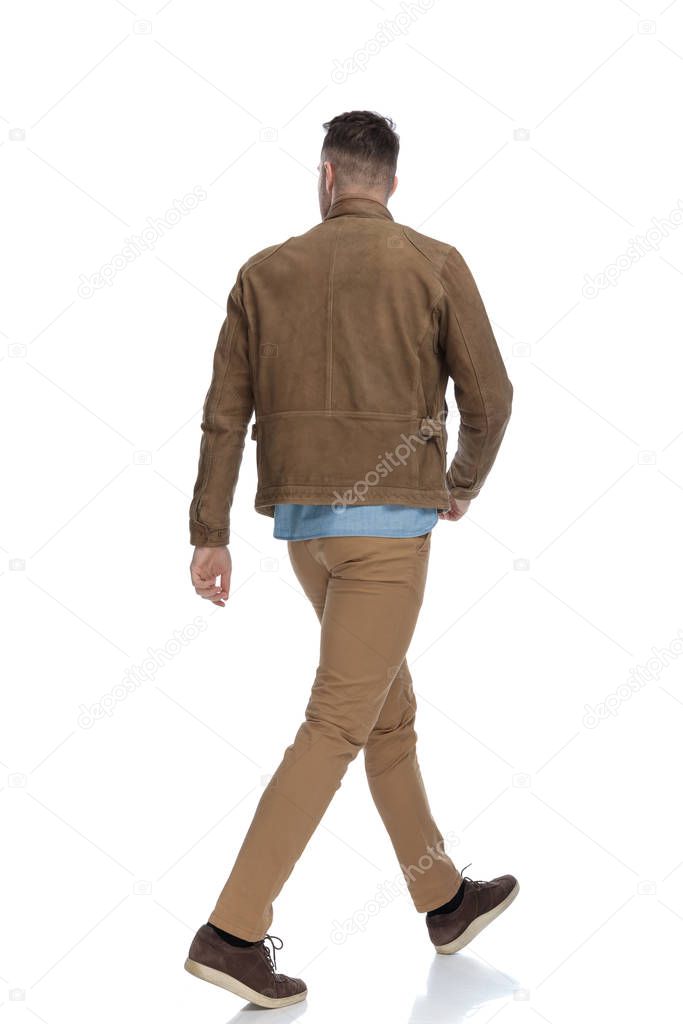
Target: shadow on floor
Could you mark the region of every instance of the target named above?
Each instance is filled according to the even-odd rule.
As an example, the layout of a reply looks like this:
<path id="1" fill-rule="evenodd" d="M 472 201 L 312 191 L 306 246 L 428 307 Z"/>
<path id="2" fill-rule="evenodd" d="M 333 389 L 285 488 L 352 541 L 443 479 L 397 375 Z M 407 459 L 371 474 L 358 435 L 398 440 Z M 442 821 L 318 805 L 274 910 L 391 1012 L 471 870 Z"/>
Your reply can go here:
<path id="1" fill-rule="evenodd" d="M 473 1012 L 488 1002 L 511 996 L 520 986 L 516 980 L 472 956 L 457 954 L 452 956 L 436 955 L 427 976 L 426 992 L 416 998 L 407 1024 L 417 1024 L 421 1022 L 457 1024 L 471 1016 Z"/>
<path id="2" fill-rule="evenodd" d="M 486 1003 L 503 998 L 510 998 L 520 986 L 516 980 L 473 956 L 460 953 L 452 956 L 435 955 L 427 975 L 425 992 L 416 997 L 406 1024 L 441 1024 L 458 1024 L 468 1018 Z M 262 1009 L 251 1003 L 245 1005 L 229 1020 L 227 1024 L 260 1024 L 267 1021 L 271 1024 L 290 1024 L 306 1012 L 307 1001 L 280 1009 Z"/>

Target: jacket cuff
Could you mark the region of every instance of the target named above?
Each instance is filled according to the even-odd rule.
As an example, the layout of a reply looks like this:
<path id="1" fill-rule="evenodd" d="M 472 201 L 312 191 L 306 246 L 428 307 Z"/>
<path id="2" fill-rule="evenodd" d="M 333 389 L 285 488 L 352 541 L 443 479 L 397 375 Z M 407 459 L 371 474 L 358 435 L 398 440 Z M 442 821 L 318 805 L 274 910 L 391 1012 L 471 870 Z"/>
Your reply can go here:
<path id="1" fill-rule="evenodd" d="M 452 478 L 450 472 L 446 474 L 446 485 L 450 496 L 462 500 L 470 500 L 476 498 L 482 489 L 474 484 L 468 487 L 464 486 L 454 486 L 452 483 Z"/>
<path id="2" fill-rule="evenodd" d="M 203 524 L 190 520 L 190 543 L 195 546 L 212 547 L 216 547 L 227 546 L 229 542 L 229 527 L 224 528 L 212 529 Z"/>
<path id="3" fill-rule="evenodd" d="M 471 500 L 477 497 L 480 492 L 457 487 L 455 488 L 449 488 L 449 495 L 453 498 L 460 500 Z"/>

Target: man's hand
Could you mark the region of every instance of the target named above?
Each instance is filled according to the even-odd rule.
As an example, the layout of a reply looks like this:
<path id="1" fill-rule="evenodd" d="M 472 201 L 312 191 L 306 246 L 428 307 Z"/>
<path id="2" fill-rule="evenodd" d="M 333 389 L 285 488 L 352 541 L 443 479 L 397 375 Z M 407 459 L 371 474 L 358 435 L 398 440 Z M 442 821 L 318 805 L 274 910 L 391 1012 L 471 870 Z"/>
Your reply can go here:
<path id="1" fill-rule="evenodd" d="M 438 514 L 440 519 L 448 521 L 456 521 L 462 518 L 467 512 L 472 499 L 458 499 L 451 496 L 450 503 L 450 508 L 448 512 Z"/>
<path id="2" fill-rule="evenodd" d="M 196 546 L 190 568 L 192 583 L 197 594 L 202 597 L 221 607 L 225 607 L 225 601 L 228 597 L 231 572 L 231 557 L 227 547 L 206 547 Z M 220 577 L 220 586 L 216 585 L 216 577 Z"/>

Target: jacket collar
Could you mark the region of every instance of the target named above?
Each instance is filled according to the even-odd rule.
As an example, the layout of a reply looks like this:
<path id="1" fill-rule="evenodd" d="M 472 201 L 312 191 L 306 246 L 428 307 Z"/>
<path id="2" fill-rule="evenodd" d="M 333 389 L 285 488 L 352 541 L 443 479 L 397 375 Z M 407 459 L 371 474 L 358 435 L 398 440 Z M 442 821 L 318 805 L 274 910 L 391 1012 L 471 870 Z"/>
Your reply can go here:
<path id="1" fill-rule="evenodd" d="M 332 204 L 324 220 L 328 220 L 338 216 L 347 215 L 376 218 L 394 219 L 387 206 L 378 201 L 359 194 L 349 193 L 344 193 Z"/>

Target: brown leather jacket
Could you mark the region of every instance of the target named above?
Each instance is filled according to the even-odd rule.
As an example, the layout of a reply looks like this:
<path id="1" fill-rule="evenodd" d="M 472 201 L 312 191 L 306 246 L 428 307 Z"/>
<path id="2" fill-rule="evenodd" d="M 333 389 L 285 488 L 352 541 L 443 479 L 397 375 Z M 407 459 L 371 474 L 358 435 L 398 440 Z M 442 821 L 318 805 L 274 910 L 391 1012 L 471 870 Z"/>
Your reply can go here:
<path id="1" fill-rule="evenodd" d="M 346 194 L 333 203 L 324 221 L 305 233 L 259 252 L 242 266 L 228 300 L 227 315 L 218 337 L 211 383 L 205 400 L 198 473 L 190 510 L 190 540 L 195 545 L 220 546 L 229 541 L 229 516 L 249 422 L 255 410 L 251 436 L 256 442 L 258 481 L 254 508 L 272 517 L 275 503 L 336 504 L 398 504 L 447 510 L 450 496 L 473 499 L 479 492 L 496 456 L 510 416 L 512 389 L 478 290 L 466 264 L 457 249 L 395 222 L 387 206 L 369 198 Z M 452 377 L 460 419 L 457 450 L 449 467 L 446 460 L 446 385 Z"/>

